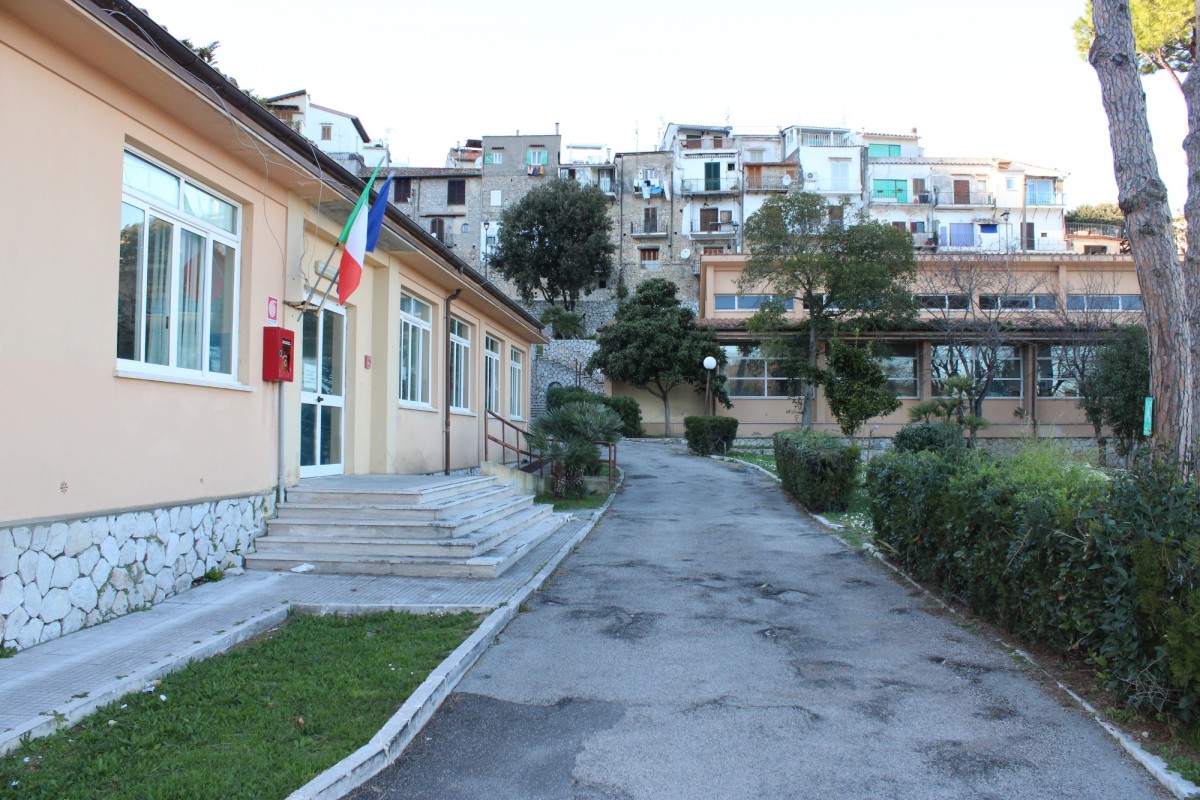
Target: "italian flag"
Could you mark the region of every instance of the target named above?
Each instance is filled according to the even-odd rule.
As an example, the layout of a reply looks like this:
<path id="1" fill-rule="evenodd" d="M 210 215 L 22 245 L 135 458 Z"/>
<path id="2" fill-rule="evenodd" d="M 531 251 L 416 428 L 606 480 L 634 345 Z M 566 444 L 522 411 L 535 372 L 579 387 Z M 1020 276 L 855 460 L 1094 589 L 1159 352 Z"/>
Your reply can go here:
<path id="1" fill-rule="evenodd" d="M 350 215 L 339 241 L 345 245 L 337 275 L 339 303 L 344 305 L 349 297 L 360 286 L 369 238 L 372 251 L 378 238 L 387 202 L 386 193 L 390 183 L 390 178 L 384 185 L 373 207 L 364 213 L 375 178 L 381 168 L 382 162 L 375 170 Z"/>

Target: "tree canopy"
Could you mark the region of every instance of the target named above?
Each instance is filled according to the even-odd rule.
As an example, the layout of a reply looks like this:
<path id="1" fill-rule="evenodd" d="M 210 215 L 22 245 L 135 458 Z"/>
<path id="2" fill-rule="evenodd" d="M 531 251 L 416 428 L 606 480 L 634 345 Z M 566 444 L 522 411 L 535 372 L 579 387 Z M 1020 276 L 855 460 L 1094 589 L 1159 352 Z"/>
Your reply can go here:
<path id="1" fill-rule="evenodd" d="M 545 300 L 571 311 L 579 300 L 596 288 L 601 280 L 609 276 L 615 247 L 610 240 L 611 220 L 608 213 L 609 198 L 595 186 L 583 186 L 574 180 L 554 179 L 530 192 L 502 213 L 497 249 L 489 264 L 512 282 L 523 301 L 532 302 L 538 294 Z"/>
<path id="2" fill-rule="evenodd" d="M 859 345 L 834 341 L 831 345 L 822 382 L 827 402 L 844 435 L 852 438 L 864 422 L 873 417 L 893 412 L 902 405 L 896 394 L 888 385 L 887 377 L 878 359 L 873 353 L 869 345 Z"/>
<path id="3" fill-rule="evenodd" d="M 794 337 L 765 343 L 765 349 L 793 364 L 805 363 L 807 374 L 796 376 L 805 393 L 803 422 L 811 423 L 812 390 L 818 355 L 818 343 L 839 329 L 875 329 L 906 324 L 916 315 L 911 286 L 916 274 L 911 237 L 906 232 L 862 216 L 849 225 L 829 221 L 829 208 L 823 195 L 799 192 L 772 197 L 745 222 L 745 239 L 751 255 L 738 284 L 742 294 L 770 291 L 778 300 L 767 305 L 750 324 L 750 328 L 767 333 L 785 324 L 782 304 L 797 299 L 807 312 L 805 358 L 788 358 L 789 342 L 799 344 Z"/>
<path id="4" fill-rule="evenodd" d="M 1124 225 L 1124 215 L 1116 203 L 1100 203 L 1098 204 L 1082 204 L 1066 213 L 1065 222 L 1093 223 Z"/>
<path id="5" fill-rule="evenodd" d="M 701 362 L 711 355 L 721 367 L 727 361 L 711 329 L 697 325 L 694 312 L 680 304 L 675 283 L 655 277 L 641 283 L 631 297 L 619 306 L 612 321 L 598 330 L 596 337 L 598 348 L 589 360 L 587 369 L 601 369 L 607 378 L 645 389 L 663 402 L 666 435 L 671 436 L 670 392 L 682 384 L 688 384 L 699 390 L 705 385 L 706 377 L 711 378 L 711 390 L 724 405 L 729 406 L 724 387 L 724 377 L 717 368 L 708 377 Z"/>
<path id="6" fill-rule="evenodd" d="M 1112 430 L 1119 455 L 1127 455 L 1142 438 L 1145 393 L 1149 384 L 1150 360 L 1148 341 L 1145 329 L 1139 326 L 1128 326 L 1117 331 L 1096 351 L 1094 369 L 1082 379 L 1089 405 L 1088 413 L 1098 415 Z"/>
<path id="7" fill-rule="evenodd" d="M 1190 72 L 1195 62 L 1196 48 L 1196 8 L 1194 0 L 1128 0 L 1132 20 L 1138 70 L 1145 75 L 1166 69 L 1177 85 L 1182 89 L 1178 75 Z M 1073 26 L 1077 50 L 1086 61 L 1095 37 L 1092 0 L 1087 0 L 1084 15 L 1077 19 Z"/>

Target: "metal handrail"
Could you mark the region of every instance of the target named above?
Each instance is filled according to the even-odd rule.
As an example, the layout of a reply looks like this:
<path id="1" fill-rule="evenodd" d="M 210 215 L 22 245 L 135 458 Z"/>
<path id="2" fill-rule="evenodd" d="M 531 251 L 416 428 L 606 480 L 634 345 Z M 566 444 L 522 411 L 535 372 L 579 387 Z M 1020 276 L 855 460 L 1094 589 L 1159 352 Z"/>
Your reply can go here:
<path id="1" fill-rule="evenodd" d="M 528 435 L 525 430 L 505 419 L 490 409 L 486 411 L 484 419 L 485 427 L 484 460 L 490 462 L 488 442 L 494 442 L 502 446 L 501 463 L 505 463 L 505 458 L 509 450 L 513 450 L 516 454 L 516 460 L 519 465 L 522 456 L 526 456 L 532 461 L 535 457 L 540 460 L 544 460 L 542 455 L 521 447 L 521 435 Z M 489 430 L 489 420 L 494 418 L 502 424 L 500 438 L 495 437 Z M 512 428 L 515 432 L 515 443 L 507 443 L 507 428 Z M 543 474 L 542 467 L 539 465 L 539 475 Z"/>

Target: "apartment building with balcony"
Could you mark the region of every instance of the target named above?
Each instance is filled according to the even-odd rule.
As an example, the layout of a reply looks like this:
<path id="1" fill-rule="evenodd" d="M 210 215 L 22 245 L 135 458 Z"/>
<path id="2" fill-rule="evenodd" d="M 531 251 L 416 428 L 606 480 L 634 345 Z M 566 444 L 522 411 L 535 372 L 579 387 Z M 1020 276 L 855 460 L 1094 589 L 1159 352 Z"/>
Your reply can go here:
<path id="1" fill-rule="evenodd" d="M 740 229 L 744 222 L 742 198 L 743 177 L 741 152 L 729 126 L 715 126 L 669 123 L 659 149 L 672 155 L 671 191 L 680 198 L 679 233 L 690 242 L 689 248 L 696 255 L 732 253 L 738 250 Z"/>
<path id="2" fill-rule="evenodd" d="M 614 257 L 616 278 L 632 291 L 642 280 L 654 277 L 670 279 L 680 287 L 680 296 L 686 301 L 696 299 L 696 280 L 693 274 L 698 270 L 699 260 L 687 237 L 681 236 L 682 201 L 673 190 L 672 183 L 675 161 L 673 154 L 665 150 L 616 153 L 615 162 L 618 197 L 613 209 L 613 235 L 617 250 Z"/>
<path id="3" fill-rule="evenodd" d="M 915 133 L 909 141 L 872 141 L 873 133 L 864 136 L 867 165 L 867 205 L 870 217 L 905 230 L 912 236 L 914 247 L 923 252 L 1048 253 L 1071 252 L 1065 230 L 1064 172 L 1007 159 L 942 157 L 924 156 L 916 145 Z"/>

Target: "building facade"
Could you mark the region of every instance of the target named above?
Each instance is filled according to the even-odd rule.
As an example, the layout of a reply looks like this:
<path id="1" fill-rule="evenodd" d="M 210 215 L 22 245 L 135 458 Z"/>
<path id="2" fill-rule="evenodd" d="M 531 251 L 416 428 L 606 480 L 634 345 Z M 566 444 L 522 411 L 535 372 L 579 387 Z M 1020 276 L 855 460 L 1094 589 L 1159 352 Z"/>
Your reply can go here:
<path id="1" fill-rule="evenodd" d="M 529 361 L 542 336 L 536 321 L 417 223 L 391 206 L 356 293 L 340 306 L 332 278 L 339 262 L 334 245 L 364 185 L 360 178 L 244 94 L 126 0 L 40 0 L 5 4 L 0 13 L 0 78 L 14 103 L 36 112 L 44 127 L 35 139 L 11 127 L 0 133 L 8 192 L 0 195 L 0 226 L 13 251 L 0 270 L 34 297 L 52 298 L 62 314 L 45 313 L 45 303 L 21 304 L 0 320 L 3 341 L 23 344 L 0 351 L 0 367 L 37 387 L 5 405 L 16 420 L 0 432 L 0 616 L 4 647 L 27 647 L 182 592 L 209 569 L 237 566 L 253 547 L 283 488 L 311 475 L 422 472 L 479 465 L 486 409 L 519 421 L 529 414 Z M 70 237 L 61 235 L 61 221 L 30 209 L 54 207 L 57 187 L 69 181 L 81 203 L 72 216 Z"/>
<path id="2" fill-rule="evenodd" d="M 891 386 L 903 403 L 896 412 L 867 422 L 860 434 L 886 440 L 909 421 L 908 410 L 921 401 L 944 396 L 941 382 L 952 374 L 986 374 L 990 380 L 981 409 L 990 426 L 980 433 L 984 438 L 1008 438 L 1030 434 L 1055 438 L 1087 438 L 1094 432 L 1077 403 L 1079 366 L 1112 325 L 1141 323 L 1141 296 L 1131 257 L 1124 255 L 1083 255 L 1071 253 L 918 253 L 914 290 L 920 309 L 918 323 L 911 330 L 861 335 L 861 340 L 878 340 L 887 354 L 883 361 Z M 747 330 L 746 322 L 766 296 L 741 293 L 738 282 L 748 257 L 744 255 L 708 256 L 701 261 L 700 323 L 712 326 L 729 359 L 724 371 L 733 408 L 717 412 L 739 419 L 739 436 L 765 436 L 797 426 L 800 409 L 791 396 L 783 368 L 758 350 L 761 338 Z M 610 386 L 611 392 L 638 398 L 648 433 L 663 432 L 662 402 L 642 390 L 618 384 Z M 674 425 L 686 415 L 702 413 L 703 397 L 684 386 L 671 398 Z M 814 429 L 838 432 L 838 425 L 819 389 L 813 411 Z M 789 319 L 802 320 L 806 314 L 796 298 L 786 298 Z"/>

